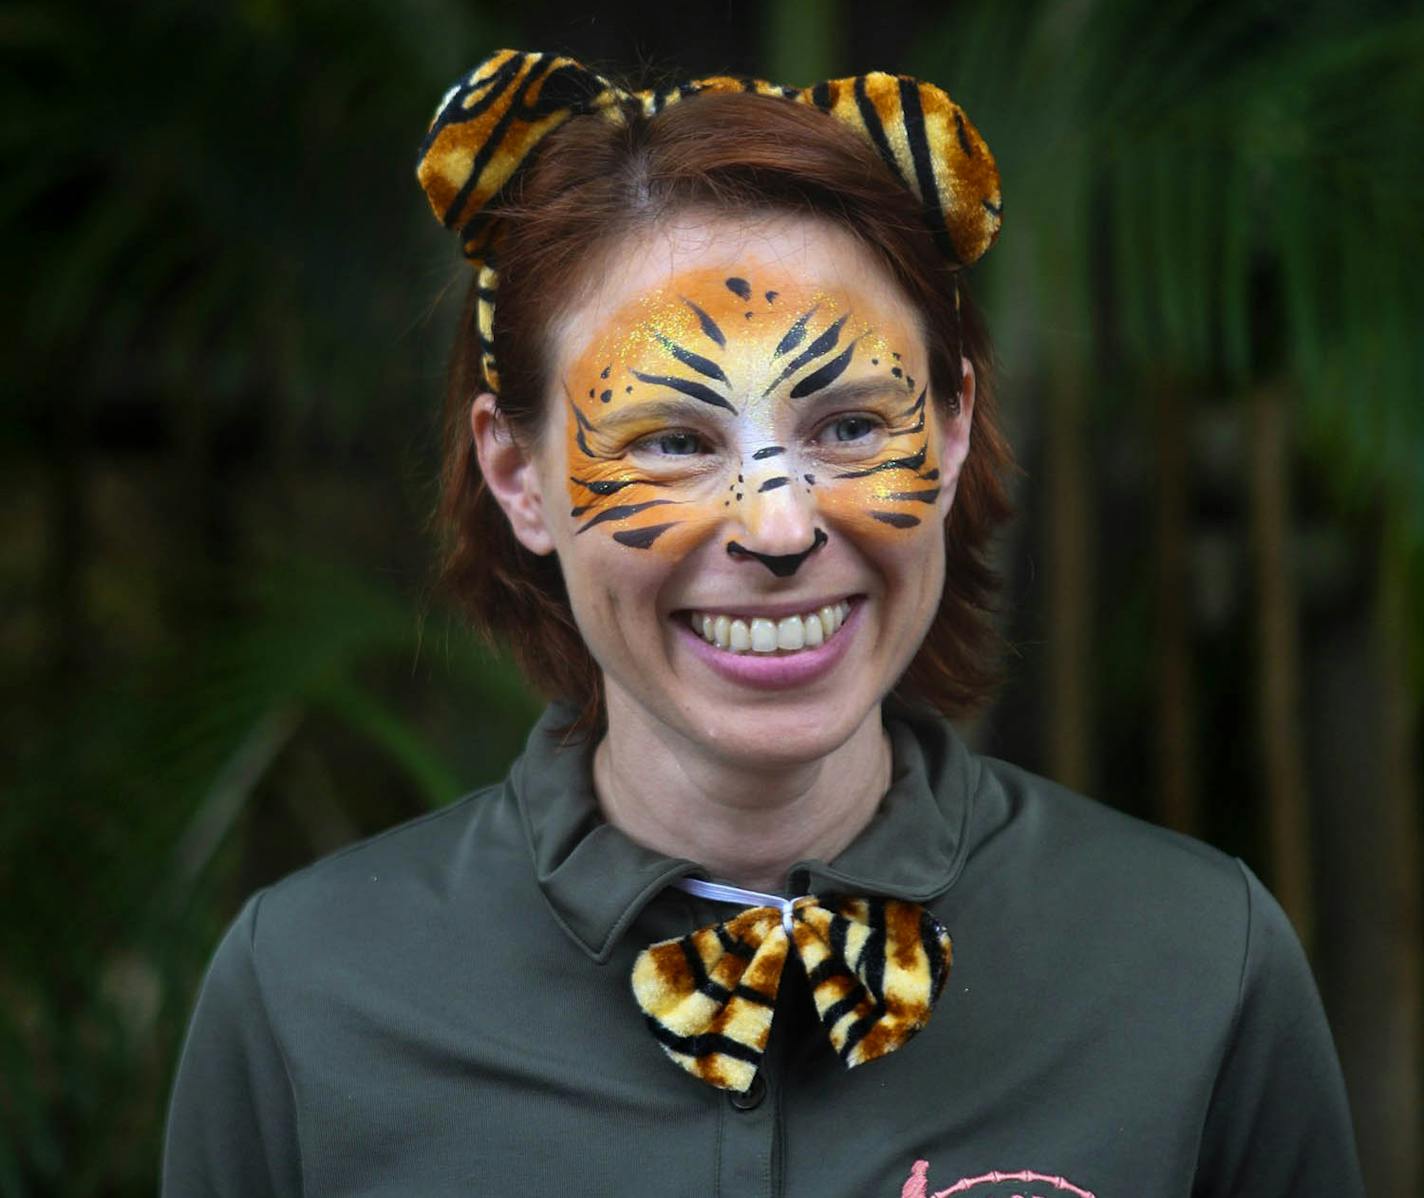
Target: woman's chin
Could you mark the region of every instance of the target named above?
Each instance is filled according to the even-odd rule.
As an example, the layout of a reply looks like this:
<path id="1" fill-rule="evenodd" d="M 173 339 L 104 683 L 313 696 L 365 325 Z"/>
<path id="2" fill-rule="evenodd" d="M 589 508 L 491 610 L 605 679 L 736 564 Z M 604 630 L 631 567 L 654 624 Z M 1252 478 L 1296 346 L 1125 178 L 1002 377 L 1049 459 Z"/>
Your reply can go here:
<path id="1" fill-rule="evenodd" d="M 714 703 L 698 710 L 685 733 L 705 752 L 739 769 L 771 769 L 793 767 L 821 760 L 836 751 L 855 734 L 875 707 L 871 697 L 821 697 L 782 695 L 777 702 L 763 702 L 745 707 Z"/>

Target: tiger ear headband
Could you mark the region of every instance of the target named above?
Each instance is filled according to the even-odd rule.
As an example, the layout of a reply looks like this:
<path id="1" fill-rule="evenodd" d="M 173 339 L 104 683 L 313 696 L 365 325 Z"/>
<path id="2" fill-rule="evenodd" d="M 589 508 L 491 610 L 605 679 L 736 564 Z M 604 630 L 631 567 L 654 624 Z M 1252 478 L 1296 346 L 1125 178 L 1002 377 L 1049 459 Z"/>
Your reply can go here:
<path id="1" fill-rule="evenodd" d="M 652 117 L 672 103 L 709 92 L 746 92 L 815 107 L 850 127 L 874 147 L 898 179 L 919 199 L 936 244 L 954 268 L 969 266 L 989 248 L 1000 229 L 1002 209 L 998 172 L 988 147 L 960 108 L 937 86 L 908 77 L 878 72 L 827 81 L 800 90 L 751 79 L 716 76 L 653 90 L 626 92 L 569 57 L 502 49 L 466 73 L 443 97 L 418 153 L 417 176 L 440 222 L 460 236 L 463 253 L 477 271 L 476 327 L 484 376 L 492 390 L 499 390 L 492 332 L 498 275 L 495 250 L 501 193 L 542 139 L 572 117 L 584 116 L 624 123 L 632 112 Z"/>

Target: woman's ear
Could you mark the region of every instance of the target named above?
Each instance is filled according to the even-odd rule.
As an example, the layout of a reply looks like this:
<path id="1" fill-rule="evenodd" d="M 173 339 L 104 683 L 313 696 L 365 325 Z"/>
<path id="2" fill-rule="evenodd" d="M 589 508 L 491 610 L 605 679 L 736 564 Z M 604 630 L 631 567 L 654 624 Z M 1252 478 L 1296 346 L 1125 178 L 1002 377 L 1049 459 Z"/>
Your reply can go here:
<path id="1" fill-rule="evenodd" d="M 941 491 L 938 500 L 942 519 L 948 516 L 957 488 L 960 473 L 968 451 L 976 390 L 975 368 L 968 358 L 961 357 L 961 381 L 958 410 L 952 418 L 940 418 Z"/>
<path id="2" fill-rule="evenodd" d="M 509 520 L 515 536 L 525 548 L 536 554 L 546 555 L 556 548 L 545 517 L 540 480 L 533 454 L 527 452 L 514 440 L 507 420 L 498 409 L 495 396 L 486 392 L 476 397 L 471 406 L 470 426 L 482 475 L 489 489 Z"/>

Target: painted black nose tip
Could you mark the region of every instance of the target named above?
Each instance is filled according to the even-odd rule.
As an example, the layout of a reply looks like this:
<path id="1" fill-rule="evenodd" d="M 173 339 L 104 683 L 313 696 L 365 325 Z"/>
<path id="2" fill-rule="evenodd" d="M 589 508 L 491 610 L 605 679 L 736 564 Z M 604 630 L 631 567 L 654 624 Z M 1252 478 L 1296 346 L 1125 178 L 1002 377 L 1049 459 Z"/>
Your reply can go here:
<path id="1" fill-rule="evenodd" d="M 751 558 L 760 562 L 777 577 L 788 577 L 794 575 L 804 561 L 818 548 L 829 541 L 828 534 L 821 529 L 816 528 L 811 545 L 801 552 L 783 555 L 767 555 L 746 548 L 734 540 L 728 543 L 727 551 L 730 556 Z"/>

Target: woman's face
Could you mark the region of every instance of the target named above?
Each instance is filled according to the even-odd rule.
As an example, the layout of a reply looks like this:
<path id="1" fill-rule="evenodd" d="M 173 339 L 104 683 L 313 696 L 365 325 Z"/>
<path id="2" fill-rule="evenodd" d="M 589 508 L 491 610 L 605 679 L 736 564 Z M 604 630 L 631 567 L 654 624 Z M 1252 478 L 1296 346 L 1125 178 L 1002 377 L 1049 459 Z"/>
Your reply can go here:
<path id="1" fill-rule="evenodd" d="M 540 512 L 561 564 L 575 618 L 608 683 L 610 719 L 625 711 L 714 755 L 770 765 L 817 759 L 840 745 L 870 716 L 913 657 L 937 610 L 943 582 L 943 527 L 968 442 L 972 374 L 958 419 L 942 417 L 929 384 L 928 354 L 916 316 L 884 268 L 845 231 L 810 218 L 687 216 L 619 246 L 595 285 L 554 328 L 549 417 L 534 461 Z"/>

